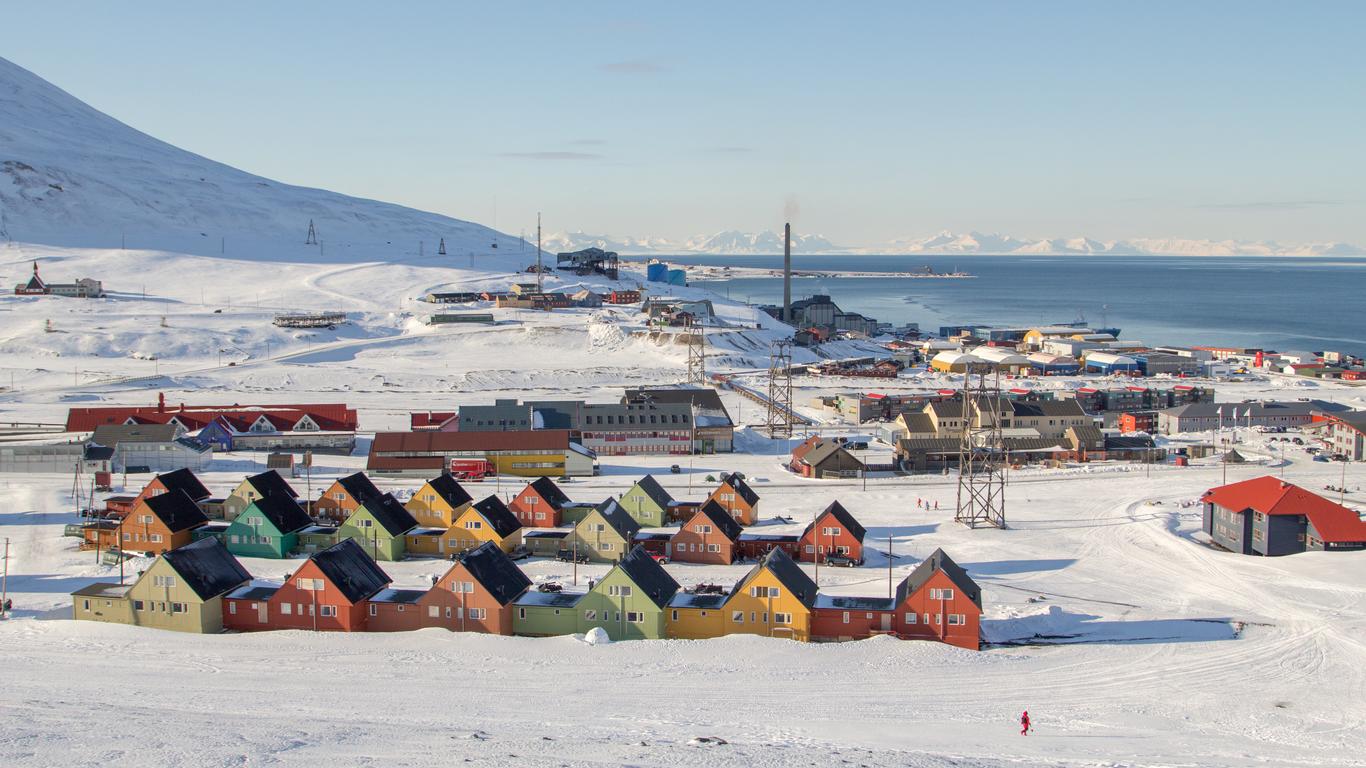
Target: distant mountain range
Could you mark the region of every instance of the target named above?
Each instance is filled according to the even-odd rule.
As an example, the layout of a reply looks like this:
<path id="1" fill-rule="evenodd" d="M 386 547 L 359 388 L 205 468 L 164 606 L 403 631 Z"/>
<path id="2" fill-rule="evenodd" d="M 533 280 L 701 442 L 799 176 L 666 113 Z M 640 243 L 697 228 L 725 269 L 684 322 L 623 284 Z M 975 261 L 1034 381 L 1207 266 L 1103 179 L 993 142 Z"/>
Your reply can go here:
<path id="1" fill-rule="evenodd" d="M 1332 242 L 1288 244 L 1271 241 L 1252 241 L 1156 238 L 1104 241 L 1083 237 L 1067 238 L 1023 239 L 997 233 L 970 232 L 961 234 L 944 231 L 928 237 L 896 240 L 869 246 L 839 246 L 819 235 L 794 235 L 793 252 L 800 254 L 901 254 L 1088 255 L 1259 256 L 1366 256 L 1366 248 L 1346 243 Z M 546 239 L 545 248 L 556 253 L 594 247 L 630 255 L 674 255 L 690 253 L 728 255 L 781 254 L 783 248 L 781 234 L 773 231 L 750 233 L 727 231 L 709 235 L 701 235 L 685 239 L 615 237 L 577 232 L 555 234 Z"/>

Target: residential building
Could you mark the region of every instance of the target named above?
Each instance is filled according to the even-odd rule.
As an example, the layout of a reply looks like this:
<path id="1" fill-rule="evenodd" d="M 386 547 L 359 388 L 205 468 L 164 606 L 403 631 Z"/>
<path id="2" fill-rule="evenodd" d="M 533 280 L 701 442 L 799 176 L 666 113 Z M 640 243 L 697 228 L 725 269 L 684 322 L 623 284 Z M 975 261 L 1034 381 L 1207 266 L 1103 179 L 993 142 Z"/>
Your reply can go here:
<path id="1" fill-rule="evenodd" d="M 185 546 L 194 540 L 193 531 L 209 521 L 200 507 L 181 490 L 172 493 L 150 496 L 139 501 L 117 529 L 121 550 L 126 551 L 159 554 Z M 109 548 L 107 543 L 102 548 Z"/>
<path id="2" fill-rule="evenodd" d="M 447 553 L 456 553 L 471 550 L 487 542 L 492 543 L 508 554 L 521 547 L 521 525 L 517 518 L 496 495 L 491 495 L 464 510 L 445 534 Z"/>
<path id="3" fill-rule="evenodd" d="M 1359 461 L 1366 460 L 1366 411 L 1339 412 L 1330 418 L 1326 437 L 1330 448 L 1334 454 L 1345 456 L 1349 461 Z"/>
<path id="4" fill-rule="evenodd" d="M 737 553 L 737 543 L 743 531 L 739 523 L 723 508 L 715 502 L 709 500 L 700 507 L 679 529 L 669 540 L 665 553 L 672 561 L 708 564 L 730 564 L 735 560 Z"/>
<path id="5" fill-rule="evenodd" d="M 1366 524 L 1357 512 L 1275 477 L 1265 476 L 1210 489 L 1201 498 L 1204 508 L 1202 528 L 1218 546 L 1236 553 L 1274 556 L 1309 551 L 1366 550 Z"/>
<path id="6" fill-rule="evenodd" d="M 665 609 L 679 589 L 678 583 L 640 546 L 636 546 L 601 579 L 596 581 L 576 606 L 580 620 L 579 631 L 586 632 L 596 628 L 602 628 L 612 640 L 659 639 L 666 637 Z"/>
<path id="7" fill-rule="evenodd" d="M 857 477 L 864 472 L 864 464 L 847 449 L 844 441 L 838 438 L 830 438 L 813 436 L 794 448 L 789 465 L 791 471 L 804 477 L 823 478 Z"/>
<path id="8" fill-rule="evenodd" d="M 1211 431 L 1220 428 L 1269 426 L 1274 427 L 1301 427 L 1314 421 L 1350 410 L 1348 406 L 1319 400 L 1261 401 L 1238 403 L 1219 403 L 1207 402 L 1191 403 L 1162 410 L 1158 413 L 1158 430 L 1164 434 Z"/>
<path id="9" fill-rule="evenodd" d="M 716 502 L 742 525 L 754 525 L 758 520 L 759 495 L 750 488 L 742 477 L 736 473 L 731 473 L 722 477 L 719 485 L 708 498 Z"/>
<path id="10" fill-rule="evenodd" d="M 321 631 L 365 631 L 369 617 L 369 601 L 392 582 L 361 545 L 350 539 L 345 539 L 330 547 L 312 554 L 281 586 L 250 584 L 230 592 L 223 601 L 223 625 L 228 629 L 243 631 L 291 629 Z"/>
<path id="11" fill-rule="evenodd" d="M 803 562 L 823 562 L 832 555 L 850 558 L 860 565 L 863 561 L 863 546 L 866 530 L 839 502 L 835 500 L 805 528 L 799 538 L 798 559 Z"/>
<path id="12" fill-rule="evenodd" d="M 279 495 L 256 499 L 229 524 L 222 536 L 223 543 L 236 556 L 282 559 L 298 548 L 299 532 L 313 525 L 313 521 L 295 499 Z"/>
<path id="13" fill-rule="evenodd" d="M 726 605 L 725 634 L 753 634 L 803 641 L 811 640 L 811 616 L 817 593 L 817 584 L 781 549 L 774 549 L 764 556 L 734 588 Z"/>
<path id="14" fill-rule="evenodd" d="M 556 527 L 561 524 L 562 509 L 572 503 L 567 496 L 550 478 L 542 477 L 530 483 L 507 505 L 521 524 L 526 527 Z"/>
<path id="15" fill-rule="evenodd" d="M 419 525 L 443 529 L 450 528 L 456 520 L 473 502 L 472 497 L 454 477 L 448 473 L 443 473 L 425 483 L 418 491 L 413 494 L 405 505 Z"/>
<path id="16" fill-rule="evenodd" d="M 362 471 L 339 478 L 323 490 L 313 509 L 314 517 L 334 523 L 343 523 L 364 501 L 384 495 Z"/>
<path id="17" fill-rule="evenodd" d="M 632 548 L 636 534 L 642 526 L 626 512 L 616 500 L 608 498 L 590 512 L 576 525 L 564 544 L 565 548 L 572 550 L 594 562 L 617 562 Z"/>
<path id="18" fill-rule="evenodd" d="M 418 526 L 417 520 L 390 494 L 364 501 L 337 530 L 336 534 L 337 540 L 354 539 L 365 548 L 369 557 L 375 560 L 393 561 L 402 560 L 406 552 L 404 535 Z"/>
<path id="19" fill-rule="evenodd" d="M 531 581 L 502 550 L 492 542 L 488 542 L 459 555 L 451 566 L 417 602 L 422 627 L 440 627 L 453 631 L 508 635 L 513 634 L 513 602 L 531 586 Z M 371 631 L 385 631 L 385 624 L 380 615 L 371 619 Z"/>
<path id="20" fill-rule="evenodd" d="M 670 522 L 670 507 L 674 500 L 652 475 L 645 475 L 621 496 L 618 504 L 642 527 L 661 527 Z"/>
<path id="21" fill-rule="evenodd" d="M 144 626 L 174 631 L 197 633 L 216 633 L 223 629 L 223 596 L 251 581 L 251 576 L 219 541 L 210 537 L 163 553 L 130 585 L 95 584 L 73 593 L 73 618 Z"/>
<path id="22" fill-rule="evenodd" d="M 298 499 L 298 494 L 276 470 L 269 471 L 246 477 L 223 501 L 223 514 L 225 520 L 231 521 L 255 500 L 271 496 L 278 496 L 290 499 Z"/>

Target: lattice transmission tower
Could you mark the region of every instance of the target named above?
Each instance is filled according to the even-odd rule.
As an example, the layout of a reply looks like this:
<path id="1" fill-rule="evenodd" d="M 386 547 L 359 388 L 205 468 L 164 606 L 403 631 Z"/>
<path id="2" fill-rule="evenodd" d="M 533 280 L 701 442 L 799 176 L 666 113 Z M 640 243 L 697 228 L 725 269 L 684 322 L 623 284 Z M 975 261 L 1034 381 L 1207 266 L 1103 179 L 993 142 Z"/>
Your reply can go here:
<path id="1" fill-rule="evenodd" d="M 794 415 L 792 393 L 792 370 L 791 341 L 781 340 L 773 343 L 770 359 L 767 399 L 768 401 L 766 425 L 769 436 L 773 438 L 790 438 L 793 433 Z"/>
<path id="2" fill-rule="evenodd" d="M 1005 468 L 1006 454 L 1002 431 L 1002 406 L 999 369 L 971 365 L 965 370 L 961 394 L 962 424 L 960 435 L 959 468 L 955 521 L 973 528 L 984 526 L 1006 529 Z"/>
<path id="3" fill-rule="evenodd" d="M 685 326 L 685 337 L 687 345 L 687 384 L 706 387 L 707 383 L 705 365 L 705 325 L 694 319 L 689 319 Z"/>

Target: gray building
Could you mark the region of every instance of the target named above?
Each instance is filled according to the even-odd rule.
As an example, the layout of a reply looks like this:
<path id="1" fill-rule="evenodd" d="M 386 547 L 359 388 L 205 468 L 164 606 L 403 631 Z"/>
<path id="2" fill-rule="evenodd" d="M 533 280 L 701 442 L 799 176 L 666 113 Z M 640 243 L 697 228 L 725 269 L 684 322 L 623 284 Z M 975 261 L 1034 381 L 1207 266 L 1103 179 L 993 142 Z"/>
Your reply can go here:
<path id="1" fill-rule="evenodd" d="M 1343 455 L 1352 461 L 1366 460 L 1366 411 L 1352 411 L 1338 414 L 1331 419 L 1327 434 L 1329 445 L 1333 453 Z"/>
<path id="2" fill-rule="evenodd" d="M 1226 427 L 1240 426 L 1299 427 L 1311 423 L 1316 415 L 1332 415 L 1350 410 L 1347 406 L 1319 400 L 1298 401 L 1266 401 L 1235 403 L 1215 403 L 1211 402 L 1191 403 L 1159 411 L 1157 429 L 1164 434 L 1207 431 L 1219 428 L 1221 424 Z"/>
<path id="3" fill-rule="evenodd" d="M 91 436 L 90 443 L 113 449 L 113 467 L 115 471 L 126 471 L 131 467 L 145 467 L 152 472 L 165 472 L 183 468 L 199 471 L 207 468 L 213 457 L 212 446 L 183 436 L 183 428 L 176 424 L 155 424 L 99 425 Z"/>
<path id="4" fill-rule="evenodd" d="M 1204 508 L 1202 527 L 1216 545 L 1236 553 L 1252 555 L 1277 556 L 1307 551 L 1350 551 L 1366 549 L 1366 524 L 1356 512 L 1275 477 L 1266 476 L 1211 489 L 1201 496 Z"/>
<path id="5" fill-rule="evenodd" d="M 704 454 L 729 452 L 733 450 L 734 423 L 716 390 L 709 387 L 674 387 L 636 388 L 626 390 L 622 402 L 652 401 L 657 403 L 680 404 L 689 404 L 692 408 L 695 437 L 695 450 Z"/>
<path id="6" fill-rule="evenodd" d="M 632 390 L 618 403 L 586 403 L 582 401 L 518 401 L 514 399 L 499 399 L 492 405 L 461 406 L 457 418 L 460 432 L 502 431 L 522 431 L 548 429 L 569 429 L 574 440 L 599 455 L 686 455 L 692 452 L 729 452 L 732 448 L 734 426 L 715 392 L 710 390 Z M 632 397 L 630 392 L 649 394 Z"/>
<path id="7" fill-rule="evenodd" d="M 84 442 L 69 442 L 57 444 L 36 444 L 8 443 L 0 444 L 0 473 L 72 473 L 79 464 L 82 475 L 100 471 L 112 471 L 113 449 Z"/>

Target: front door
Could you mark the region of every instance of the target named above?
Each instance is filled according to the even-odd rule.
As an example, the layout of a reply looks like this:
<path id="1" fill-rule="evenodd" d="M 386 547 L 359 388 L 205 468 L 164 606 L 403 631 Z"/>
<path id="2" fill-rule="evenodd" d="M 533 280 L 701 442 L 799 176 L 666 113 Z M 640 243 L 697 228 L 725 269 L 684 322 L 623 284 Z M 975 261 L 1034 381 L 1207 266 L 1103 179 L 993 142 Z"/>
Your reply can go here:
<path id="1" fill-rule="evenodd" d="M 258 603 L 257 602 L 258 623 L 262 624 L 266 624 L 268 620 L 268 603 L 263 601 Z"/>
<path id="2" fill-rule="evenodd" d="M 881 617 L 881 629 L 885 632 L 890 632 L 892 628 L 892 613 L 883 613 Z"/>

